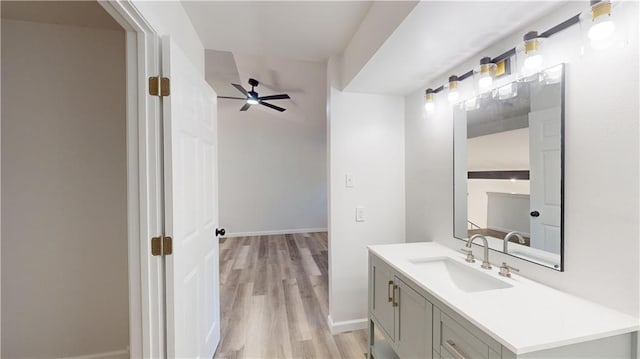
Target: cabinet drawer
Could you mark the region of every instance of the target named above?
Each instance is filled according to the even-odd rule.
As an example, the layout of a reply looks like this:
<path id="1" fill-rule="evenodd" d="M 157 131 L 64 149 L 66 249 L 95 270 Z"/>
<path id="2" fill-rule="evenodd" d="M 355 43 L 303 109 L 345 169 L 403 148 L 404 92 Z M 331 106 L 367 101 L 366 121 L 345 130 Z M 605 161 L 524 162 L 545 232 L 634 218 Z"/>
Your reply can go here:
<path id="1" fill-rule="evenodd" d="M 440 343 L 436 343 L 440 348 L 442 358 L 453 358 L 458 359 L 469 358 L 480 358 L 487 359 L 495 356 L 491 355 L 489 346 L 444 313 L 441 313 L 440 326 Z"/>

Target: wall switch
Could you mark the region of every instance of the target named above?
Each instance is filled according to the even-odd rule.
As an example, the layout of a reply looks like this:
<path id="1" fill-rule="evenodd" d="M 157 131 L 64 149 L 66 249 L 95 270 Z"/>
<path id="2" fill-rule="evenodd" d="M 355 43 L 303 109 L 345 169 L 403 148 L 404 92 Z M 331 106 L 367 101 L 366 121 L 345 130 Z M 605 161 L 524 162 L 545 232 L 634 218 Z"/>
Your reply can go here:
<path id="1" fill-rule="evenodd" d="M 364 207 L 360 206 L 359 206 L 357 207 L 356 208 L 356 222 L 364 222 L 365 220 Z"/>
<path id="2" fill-rule="evenodd" d="M 345 186 L 346 188 L 350 188 L 354 187 L 353 182 L 353 178 L 351 174 L 346 174 L 345 177 Z"/>

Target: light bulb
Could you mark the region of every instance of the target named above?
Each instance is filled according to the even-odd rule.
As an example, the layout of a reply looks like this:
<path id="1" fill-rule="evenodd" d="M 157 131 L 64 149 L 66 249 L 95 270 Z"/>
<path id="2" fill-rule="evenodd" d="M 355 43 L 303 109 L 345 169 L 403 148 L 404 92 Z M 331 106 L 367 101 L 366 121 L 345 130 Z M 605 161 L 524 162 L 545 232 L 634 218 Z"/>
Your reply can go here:
<path id="1" fill-rule="evenodd" d="M 538 49 L 539 45 L 539 40 L 537 31 L 528 31 L 523 37 L 524 42 L 525 54 L 524 66 L 526 70 L 531 71 L 539 70 L 541 67 L 543 62 L 543 58 Z"/>
<path id="2" fill-rule="evenodd" d="M 529 70 L 537 70 L 541 68 L 542 66 L 543 59 L 542 55 L 535 53 L 528 55 L 525 59 L 524 63 L 524 67 Z"/>
<path id="3" fill-rule="evenodd" d="M 433 102 L 429 101 L 425 103 L 425 110 L 428 112 L 433 112 L 434 108 L 435 107 Z"/>
<path id="4" fill-rule="evenodd" d="M 248 104 L 255 105 L 259 104 L 259 101 L 257 99 L 253 98 L 248 98 L 247 101 Z"/>
<path id="5" fill-rule="evenodd" d="M 591 41 L 592 47 L 599 49 L 608 47 L 610 43 L 610 39 L 615 31 L 615 25 L 611 18 L 612 8 L 611 0 L 591 0 L 591 4 L 592 24 L 588 32 L 588 37 Z"/>
<path id="6" fill-rule="evenodd" d="M 459 98 L 459 94 L 457 89 L 459 81 L 457 75 L 453 75 L 449 77 L 449 85 L 448 100 L 451 102 L 457 102 Z"/>
<path id="7" fill-rule="evenodd" d="M 492 77 L 489 75 L 485 75 L 479 79 L 478 83 L 480 88 L 487 88 L 491 86 L 492 84 Z"/>
<path id="8" fill-rule="evenodd" d="M 615 25 L 613 21 L 609 18 L 605 18 L 601 21 L 596 21 L 590 28 L 588 32 L 588 36 L 590 40 L 595 41 L 599 41 L 604 40 L 610 37 L 614 33 L 615 29 Z"/>
<path id="9" fill-rule="evenodd" d="M 481 89 L 486 89 L 492 85 L 493 75 L 495 64 L 491 62 L 491 58 L 487 57 L 483 57 L 480 61 L 480 77 L 478 81 L 478 84 Z"/>
<path id="10" fill-rule="evenodd" d="M 429 88 L 425 91 L 425 98 L 426 102 L 425 104 L 425 108 L 428 112 L 432 112 L 434 109 L 434 95 L 435 91 L 433 89 Z"/>

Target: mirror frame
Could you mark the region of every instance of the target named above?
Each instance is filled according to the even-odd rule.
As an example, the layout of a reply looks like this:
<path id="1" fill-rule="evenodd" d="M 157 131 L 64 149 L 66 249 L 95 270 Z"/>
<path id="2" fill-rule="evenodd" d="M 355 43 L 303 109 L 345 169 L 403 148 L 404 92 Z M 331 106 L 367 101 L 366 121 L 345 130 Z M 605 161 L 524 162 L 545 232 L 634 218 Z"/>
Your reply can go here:
<path id="1" fill-rule="evenodd" d="M 507 255 L 517 259 L 529 262 L 554 271 L 564 272 L 565 236 L 564 220 L 565 214 L 565 135 L 565 111 L 566 100 L 565 96 L 566 84 L 566 63 L 562 63 L 540 70 L 540 71 L 521 79 L 516 79 L 507 83 L 503 84 L 503 86 L 516 82 L 525 82 L 533 76 L 540 78 L 545 71 L 560 66 L 561 68 L 560 85 L 560 102 L 561 140 L 561 161 L 560 184 L 560 262 L 559 268 L 551 267 L 531 260 L 490 248 L 490 250 Z M 455 158 L 456 144 L 455 137 L 456 126 L 453 118 L 454 114 L 452 110 L 452 141 L 453 145 L 452 160 L 453 207 L 453 211 L 452 215 L 453 223 L 453 237 L 466 242 L 468 238 L 461 238 L 456 236 L 455 226 L 456 220 L 455 221 L 456 207 L 455 203 L 456 193 L 455 179 L 456 173 Z M 461 101 L 451 106 L 461 106 L 465 101 Z M 481 247 L 476 242 L 472 244 Z M 496 88 L 489 90 L 493 92 Z M 475 97 L 482 95 L 478 93 Z"/>

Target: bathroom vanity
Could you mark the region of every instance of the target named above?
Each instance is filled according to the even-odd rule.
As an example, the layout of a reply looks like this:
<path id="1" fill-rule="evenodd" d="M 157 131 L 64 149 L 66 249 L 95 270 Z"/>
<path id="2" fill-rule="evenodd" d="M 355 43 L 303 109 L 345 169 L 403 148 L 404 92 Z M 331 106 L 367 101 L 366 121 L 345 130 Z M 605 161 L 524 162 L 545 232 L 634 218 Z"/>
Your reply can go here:
<path id="1" fill-rule="evenodd" d="M 640 328 L 636 318 L 557 290 L 514 274 L 509 278 L 500 276 L 497 265 L 488 270 L 480 268 L 480 261 L 466 263 L 463 254 L 433 242 L 369 246 L 369 358 L 564 358 L 636 358 L 637 333 Z"/>

